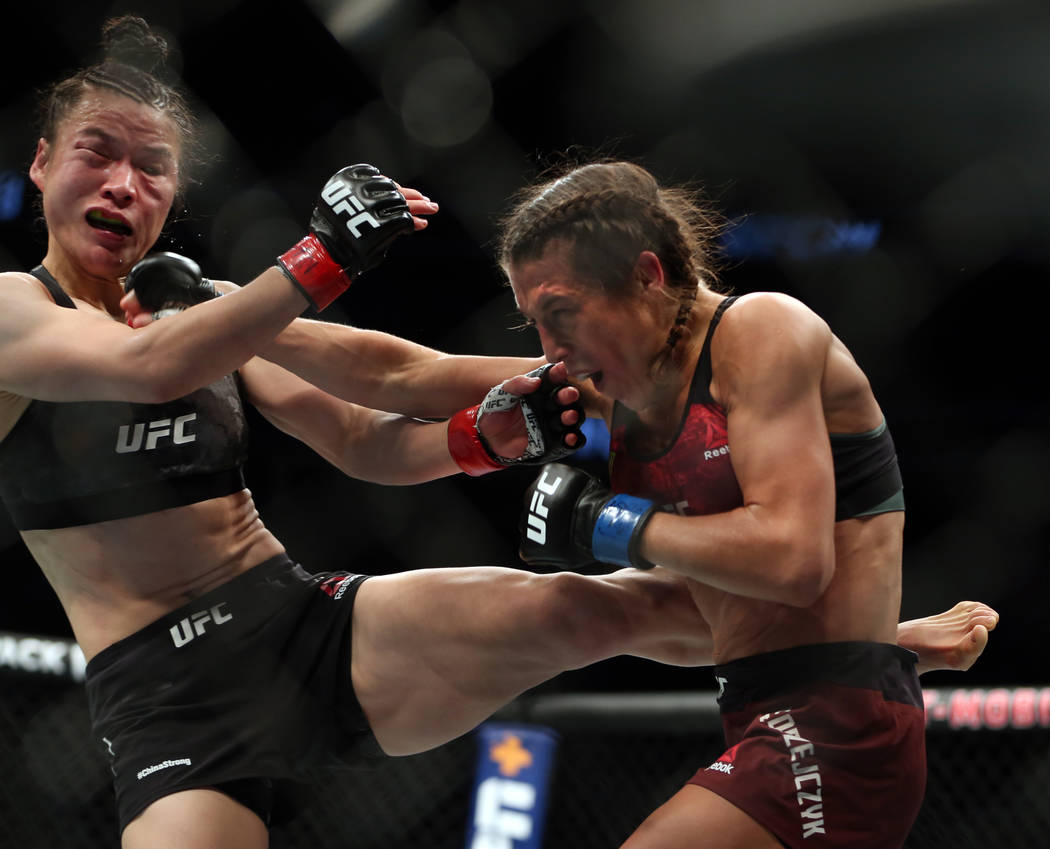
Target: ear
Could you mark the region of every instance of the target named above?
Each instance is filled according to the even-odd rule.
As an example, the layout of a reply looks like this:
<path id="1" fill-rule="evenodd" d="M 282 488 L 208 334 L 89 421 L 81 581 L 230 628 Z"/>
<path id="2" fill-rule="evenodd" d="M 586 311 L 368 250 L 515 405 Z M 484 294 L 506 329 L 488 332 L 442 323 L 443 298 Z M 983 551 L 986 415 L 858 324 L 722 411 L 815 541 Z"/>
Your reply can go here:
<path id="1" fill-rule="evenodd" d="M 50 150 L 49 144 L 43 137 L 38 140 L 36 152 L 29 169 L 29 177 L 39 190 L 43 191 L 43 183 L 46 171 Z"/>
<path id="2" fill-rule="evenodd" d="M 644 290 L 661 290 L 665 284 L 665 276 L 661 261 L 653 252 L 646 250 L 639 254 L 634 267 L 634 279 L 640 283 Z"/>

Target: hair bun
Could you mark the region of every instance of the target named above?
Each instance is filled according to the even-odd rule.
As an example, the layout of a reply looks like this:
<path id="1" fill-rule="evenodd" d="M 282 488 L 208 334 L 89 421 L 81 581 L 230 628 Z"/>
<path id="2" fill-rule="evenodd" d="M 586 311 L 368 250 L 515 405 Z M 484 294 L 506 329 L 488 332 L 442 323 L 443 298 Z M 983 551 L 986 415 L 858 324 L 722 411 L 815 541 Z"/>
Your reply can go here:
<path id="1" fill-rule="evenodd" d="M 117 62 L 154 74 L 163 68 L 169 52 L 167 41 L 152 31 L 144 19 L 129 14 L 106 22 L 102 29 L 102 44 L 106 60 Z"/>

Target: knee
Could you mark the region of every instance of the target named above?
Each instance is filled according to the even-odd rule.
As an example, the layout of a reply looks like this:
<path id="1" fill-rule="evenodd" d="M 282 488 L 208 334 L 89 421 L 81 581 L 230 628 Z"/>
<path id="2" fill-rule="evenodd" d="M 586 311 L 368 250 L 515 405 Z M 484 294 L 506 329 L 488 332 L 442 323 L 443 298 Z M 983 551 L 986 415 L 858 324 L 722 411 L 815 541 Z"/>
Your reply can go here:
<path id="1" fill-rule="evenodd" d="M 537 577 L 541 587 L 535 597 L 533 614 L 536 618 L 536 632 L 545 643 L 559 650 L 567 668 L 576 668 L 620 653 L 619 649 L 629 632 L 631 624 L 622 602 L 614 588 L 603 582 L 600 578 L 569 573 L 556 573 Z"/>

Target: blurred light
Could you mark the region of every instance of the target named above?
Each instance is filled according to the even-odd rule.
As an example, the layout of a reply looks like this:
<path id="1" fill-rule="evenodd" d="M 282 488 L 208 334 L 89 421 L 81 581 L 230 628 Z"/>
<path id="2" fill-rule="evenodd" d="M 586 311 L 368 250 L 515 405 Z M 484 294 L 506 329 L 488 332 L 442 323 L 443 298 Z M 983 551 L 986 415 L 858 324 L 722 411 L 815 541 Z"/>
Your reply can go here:
<path id="1" fill-rule="evenodd" d="M 17 219 L 22 211 L 26 179 L 21 173 L 13 170 L 0 171 L 0 221 L 9 221 Z"/>
<path id="2" fill-rule="evenodd" d="M 1050 440 L 1045 427 L 1019 427 L 1005 434 L 978 459 L 976 466 L 986 497 L 983 501 L 985 516 L 999 521 L 1000 527 L 1011 529 L 1013 533 L 1020 533 L 1025 528 L 1037 528 L 1046 523 L 1046 506 L 1050 501 Z"/>
<path id="3" fill-rule="evenodd" d="M 1032 190 L 1033 182 L 1022 160 L 1009 153 L 997 153 L 992 156 L 971 162 L 933 189 L 918 207 L 917 228 L 924 238 L 931 256 L 943 266 L 965 270 L 970 274 L 978 273 L 1006 256 L 1031 232 L 1038 232 L 1039 225 L 1033 221 L 1034 204 L 1038 202 L 1038 189 Z"/>
<path id="4" fill-rule="evenodd" d="M 548 0 L 503 0 L 499 4 L 487 0 L 459 0 L 450 11 L 448 22 L 479 63 L 491 72 L 496 73 L 516 66 L 526 59 L 530 53 L 539 49 L 562 28 L 579 15 L 579 10 L 574 4 Z"/>
<path id="5" fill-rule="evenodd" d="M 582 424 L 581 429 L 588 442 L 571 457 L 580 461 L 607 461 L 609 457 L 610 445 L 610 435 L 604 420 L 596 418 L 587 418 Z"/>
<path id="6" fill-rule="evenodd" d="M 435 59 L 419 66 L 405 84 L 400 104 L 405 129 L 418 141 L 432 147 L 448 147 L 460 144 L 470 139 L 484 127 L 490 117 L 493 101 L 491 83 L 486 73 L 468 57 L 449 56 Z"/>
<path id="7" fill-rule="evenodd" d="M 632 51 L 664 66 L 701 72 L 730 62 L 740 57 L 789 43 L 802 44 L 828 33 L 870 26 L 881 19 L 925 13 L 944 6 L 975 5 L 988 0 L 799 0 L 787 3 L 782 0 L 712 0 L 690 3 L 679 0 L 590 0 L 594 18 L 611 36 L 630 46 Z"/>
<path id="8" fill-rule="evenodd" d="M 339 163 L 358 161 L 372 163 L 385 173 L 399 180 L 410 174 L 419 173 L 424 167 L 419 155 L 420 146 L 407 137 L 400 117 L 384 100 L 376 99 L 358 108 L 345 118 L 334 125 L 331 131 L 309 145 L 303 161 Z"/>
<path id="9" fill-rule="evenodd" d="M 343 0 L 307 0 L 308 4 L 323 22 L 334 37 L 342 43 L 350 42 L 366 33 L 394 11 L 398 5 L 397 0 L 354 0 L 350 3 Z"/>
<path id="10" fill-rule="evenodd" d="M 816 216 L 796 216 L 765 214 L 756 214 L 738 219 L 731 224 L 723 238 L 723 250 L 730 259 L 772 260 L 777 259 L 805 260 L 834 255 L 864 253 L 870 251 L 877 244 L 881 231 L 881 223 L 877 221 L 839 221 Z"/>
<path id="11" fill-rule="evenodd" d="M 252 279 L 268 266 L 273 265 L 275 256 L 302 237 L 302 225 L 291 217 L 282 199 L 273 191 L 264 187 L 257 187 L 247 191 L 235 192 L 214 216 L 210 240 L 220 261 L 225 261 L 226 267 L 220 270 L 232 281 L 243 284 Z"/>
<path id="12" fill-rule="evenodd" d="M 301 224 L 289 218 L 277 218 L 256 220 L 243 227 L 227 245 L 227 260 L 231 279 L 235 282 L 244 284 L 252 280 L 269 267 L 274 265 L 277 256 L 302 237 L 303 229 Z"/>

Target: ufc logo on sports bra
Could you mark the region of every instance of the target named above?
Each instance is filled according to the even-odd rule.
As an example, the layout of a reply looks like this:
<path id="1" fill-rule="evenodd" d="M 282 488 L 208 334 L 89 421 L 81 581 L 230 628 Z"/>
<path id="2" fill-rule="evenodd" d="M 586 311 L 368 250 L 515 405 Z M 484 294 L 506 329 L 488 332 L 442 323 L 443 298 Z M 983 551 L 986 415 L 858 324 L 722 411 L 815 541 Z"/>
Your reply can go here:
<path id="1" fill-rule="evenodd" d="M 334 180 L 327 183 L 320 195 L 328 204 L 334 213 L 351 216 L 345 225 L 356 238 L 360 238 L 361 234 L 359 229 L 360 225 L 367 223 L 371 228 L 378 229 L 381 223 L 369 212 L 365 210 L 360 200 L 351 193 L 351 187 L 343 182 Z"/>
<path id="2" fill-rule="evenodd" d="M 197 419 L 197 413 L 190 413 L 172 419 L 167 418 L 144 423 L 137 423 L 133 426 L 125 425 L 120 426 L 116 444 L 116 453 L 132 453 L 142 450 L 155 450 L 160 442 L 170 440 L 173 445 L 187 444 L 196 441 L 196 434 L 187 429 Z"/>
<path id="3" fill-rule="evenodd" d="M 222 609 L 226 603 L 221 603 L 207 610 L 199 611 L 181 619 L 176 625 L 172 626 L 169 630 L 176 648 L 183 646 L 197 637 L 204 635 L 208 622 L 218 626 L 224 624 L 232 619 L 232 614 L 224 613 Z"/>

